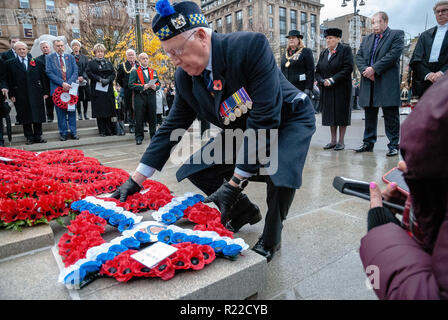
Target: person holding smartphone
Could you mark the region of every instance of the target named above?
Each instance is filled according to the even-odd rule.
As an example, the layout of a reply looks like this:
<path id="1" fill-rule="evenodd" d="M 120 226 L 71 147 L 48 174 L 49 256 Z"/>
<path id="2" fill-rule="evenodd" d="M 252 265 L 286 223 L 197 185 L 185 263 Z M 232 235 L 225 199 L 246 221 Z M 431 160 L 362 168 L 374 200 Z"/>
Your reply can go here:
<path id="1" fill-rule="evenodd" d="M 378 277 L 379 283 L 373 286 L 375 292 L 380 299 L 448 299 L 448 215 L 448 154 L 445 149 L 448 144 L 448 77 L 446 74 L 440 81 L 431 87 L 402 125 L 402 138 L 400 150 L 405 162 L 400 162 L 398 167 L 402 172 L 409 189 L 408 197 L 395 183 L 390 182 L 383 193 L 375 182 L 370 183 L 370 210 L 368 214 L 368 234 L 361 239 L 360 256 L 366 270 L 372 270 L 368 266 L 375 266 L 379 272 Z M 391 202 L 404 204 L 405 209 L 401 223 L 395 216 L 394 212 L 383 207 L 382 199 Z"/>

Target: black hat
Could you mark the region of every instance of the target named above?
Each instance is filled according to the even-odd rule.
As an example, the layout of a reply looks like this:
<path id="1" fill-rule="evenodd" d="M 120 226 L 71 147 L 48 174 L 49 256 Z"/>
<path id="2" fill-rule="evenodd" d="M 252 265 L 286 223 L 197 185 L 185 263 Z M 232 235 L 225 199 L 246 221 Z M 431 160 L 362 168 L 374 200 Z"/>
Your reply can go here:
<path id="1" fill-rule="evenodd" d="M 287 39 L 289 37 L 295 36 L 299 38 L 303 39 L 303 37 L 298 30 L 290 30 L 287 36 L 286 35 Z"/>
<path id="2" fill-rule="evenodd" d="M 332 36 L 340 38 L 342 37 L 342 30 L 337 28 L 329 28 L 325 30 L 324 31 L 324 37 Z"/>
<path id="3" fill-rule="evenodd" d="M 152 30 L 161 41 L 167 40 L 179 34 L 191 29 L 198 27 L 209 27 L 204 15 L 199 7 L 196 3 L 189 1 L 185 1 L 171 5 L 168 0 L 159 0 L 156 4 L 156 9 L 158 13 L 155 15 L 152 21 Z"/>

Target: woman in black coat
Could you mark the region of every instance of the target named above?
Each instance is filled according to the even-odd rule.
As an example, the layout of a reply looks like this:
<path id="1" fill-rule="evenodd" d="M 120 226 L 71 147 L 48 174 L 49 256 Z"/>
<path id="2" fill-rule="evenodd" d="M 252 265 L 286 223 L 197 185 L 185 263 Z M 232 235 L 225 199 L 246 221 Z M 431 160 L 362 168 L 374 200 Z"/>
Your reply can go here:
<path id="1" fill-rule="evenodd" d="M 113 130 L 111 118 L 115 116 L 115 103 L 113 83 L 115 76 L 115 70 L 112 64 L 103 57 L 107 49 L 101 44 L 96 44 L 93 49 L 95 56 L 88 64 L 86 72 L 90 80 L 90 88 L 92 107 L 92 117 L 97 118 L 97 122 L 100 136 L 112 135 Z"/>
<path id="2" fill-rule="evenodd" d="M 75 58 L 77 64 L 78 70 L 78 82 L 79 86 L 78 91 L 78 101 L 77 106 L 78 120 L 82 120 L 82 116 L 86 120 L 90 119 L 87 114 L 88 106 L 88 102 L 90 99 L 90 93 L 88 80 L 86 72 L 87 67 L 89 62 L 88 57 L 80 53 L 81 44 L 78 40 L 73 40 L 70 45 L 73 51 L 72 53 Z M 83 106 L 82 115 L 81 113 L 81 102 Z"/>
<path id="3" fill-rule="evenodd" d="M 316 69 L 316 78 L 321 88 L 320 104 L 322 111 L 322 126 L 330 126 L 331 132 L 331 142 L 324 146 L 324 149 L 328 149 L 343 150 L 345 147 L 344 140 L 346 129 L 351 123 L 351 100 L 352 86 L 353 56 L 351 48 L 348 46 L 340 43 L 342 35 L 342 30 L 335 28 L 326 29 L 324 34 L 328 48 L 321 53 Z M 339 126 L 339 140 L 337 140 L 337 130 Z"/>
<path id="4" fill-rule="evenodd" d="M 303 41 L 303 37 L 298 30 L 291 30 L 288 35 L 288 46 L 286 49 L 285 54 L 282 58 L 281 63 L 281 70 L 284 75 L 295 87 L 304 92 L 311 97 L 313 88 L 315 68 L 313 54 L 309 48 L 305 48 Z"/>

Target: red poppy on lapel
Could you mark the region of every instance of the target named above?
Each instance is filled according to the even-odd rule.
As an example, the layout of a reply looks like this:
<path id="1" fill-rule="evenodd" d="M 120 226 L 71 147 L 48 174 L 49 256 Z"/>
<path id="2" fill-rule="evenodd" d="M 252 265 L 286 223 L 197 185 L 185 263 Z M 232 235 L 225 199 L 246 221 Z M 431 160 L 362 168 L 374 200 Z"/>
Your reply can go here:
<path id="1" fill-rule="evenodd" d="M 213 83 L 213 90 L 217 91 L 221 91 L 222 89 L 222 84 L 221 80 L 214 80 Z"/>
<path id="2" fill-rule="evenodd" d="M 337 52 L 336 48 L 335 50 L 332 50 L 331 53 L 332 55 L 336 53 Z"/>
<path id="3" fill-rule="evenodd" d="M 35 65 L 36 67 L 36 64 L 34 58 L 32 60 L 31 58 L 30 65 L 34 67 Z"/>

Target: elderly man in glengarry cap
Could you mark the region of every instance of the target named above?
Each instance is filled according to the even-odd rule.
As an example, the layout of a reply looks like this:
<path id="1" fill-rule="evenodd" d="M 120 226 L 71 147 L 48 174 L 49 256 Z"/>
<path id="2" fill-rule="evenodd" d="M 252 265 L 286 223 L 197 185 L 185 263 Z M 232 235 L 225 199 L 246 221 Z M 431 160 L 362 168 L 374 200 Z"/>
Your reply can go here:
<path id="1" fill-rule="evenodd" d="M 302 184 L 302 172 L 312 135 L 315 131 L 315 119 L 313 106 L 310 99 L 286 80 L 277 65 L 268 41 L 264 35 L 259 33 L 239 32 L 227 34 L 213 33 L 199 7 L 193 2 L 185 1 L 172 5 L 166 0 L 159 0 L 156 5 L 157 13 L 152 22 L 152 29 L 162 42 L 162 47 L 177 68 L 175 75 L 176 95 L 171 111 L 151 141 L 133 175 L 112 195 L 123 201 L 131 194 L 139 191 L 144 180 L 152 175 L 155 170 L 161 170 L 170 156 L 170 152 L 180 139 L 172 139 L 172 133 L 177 129 L 188 129 L 197 117 L 210 122 L 223 130 L 180 167 L 177 173 L 177 180 L 188 179 L 208 196 L 203 202 L 214 202 L 221 210 L 221 222 L 230 230 L 236 232 L 246 224 L 254 224 L 263 219 L 260 210 L 243 192 L 250 179 L 267 183 L 267 212 L 263 233 L 252 249 L 270 261 L 281 244 L 281 231 L 296 191 Z M 209 162 L 203 159 L 212 148 L 214 152 L 213 161 Z M 230 139 L 230 148 L 221 149 Z M 238 133 L 237 144 L 232 141 Z M 270 155 L 267 161 L 261 154 Z"/>

